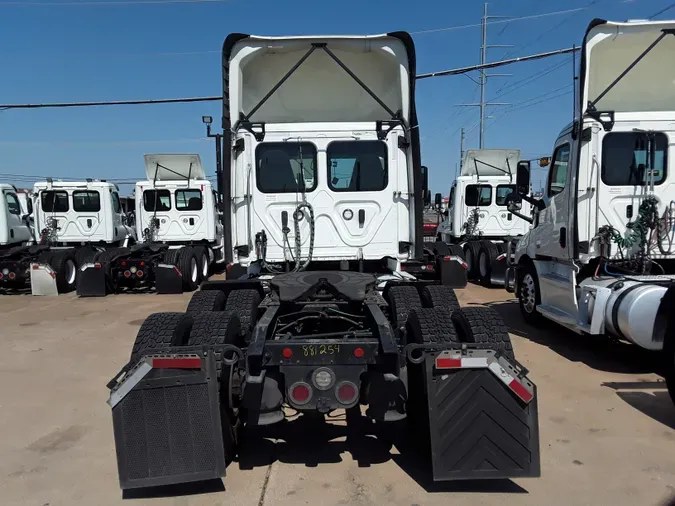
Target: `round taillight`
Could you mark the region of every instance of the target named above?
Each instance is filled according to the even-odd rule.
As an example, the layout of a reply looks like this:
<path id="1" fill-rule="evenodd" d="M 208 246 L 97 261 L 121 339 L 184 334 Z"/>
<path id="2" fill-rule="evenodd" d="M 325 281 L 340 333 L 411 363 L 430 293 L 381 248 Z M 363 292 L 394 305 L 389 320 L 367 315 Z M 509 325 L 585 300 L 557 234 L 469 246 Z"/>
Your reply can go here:
<path id="1" fill-rule="evenodd" d="M 336 391 L 336 395 L 337 399 L 340 403 L 345 405 L 349 405 L 354 403 L 358 397 L 358 389 L 356 385 L 350 382 L 342 382 L 337 386 Z"/>
<path id="2" fill-rule="evenodd" d="M 131 272 L 128 270 L 127 269 L 124 273 L 124 275 L 127 279 L 128 278 L 131 276 Z"/>
<path id="3" fill-rule="evenodd" d="M 292 357 L 293 353 L 291 349 L 289 348 L 285 348 L 282 350 L 282 354 L 284 358 L 289 359 Z"/>
<path id="4" fill-rule="evenodd" d="M 143 261 L 141 261 L 140 264 L 140 266 L 145 266 L 145 262 Z"/>
<path id="5" fill-rule="evenodd" d="M 143 277 L 144 273 L 142 272 L 144 271 L 138 270 L 136 274 L 139 278 Z"/>
<path id="6" fill-rule="evenodd" d="M 302 405 L 307 403 L 311 398 L 312 392 L 311 388 L 308 384 L 304 383 L 297 383 L 292 385 L 290 389 L 290 396 L 292 401 L 297 405 Z"/>
<path id="7" fill-rule="evenodd" d="M 14 280 L 16 278 L 16 274 L 14 272 L 10 272 L 8 277 L 9 277 L 10 280 Z"/>
<path id="8" fill-rule="evenodd" d="M 432 270 L 434 269 L 434 265 L 432 264 L 428 264 L 427 266 L 427 270 Z"/>
<path id="9" fill-rule="evenodd" d="M 3 279 L 4 275 L 0 272 L 0 280 Z"/>
<path id="10" fill-rule="evenodd" d="M 126 266 L 127 264 L 127 262 L 126 261 L 122 261 L 121 264 L 121 266 Z"/>
<path id="11" fill-rule="evenodd" d="M 354 349 L 353 353 L 356 358 L 362 358 L 365 354 L 365 350 L 364 352 L 363 348 L 357 347 L 358 348 Z"/>

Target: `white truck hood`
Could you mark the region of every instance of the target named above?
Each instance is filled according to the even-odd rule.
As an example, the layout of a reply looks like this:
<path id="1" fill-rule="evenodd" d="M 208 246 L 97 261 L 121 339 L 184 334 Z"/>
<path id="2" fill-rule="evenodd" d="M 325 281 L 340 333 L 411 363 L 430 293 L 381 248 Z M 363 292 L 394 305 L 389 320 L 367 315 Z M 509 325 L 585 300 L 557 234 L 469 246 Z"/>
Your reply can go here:
<path id="1" fill-rule="evenodd" d="M 321 47 L 317 47 L 280 87 L 276 90 L 258 110 L 251 114 L 253 109 L 314 46 L 323 45 L 351 70 L 393 112 L 401 111 L 402 120 L 410 124 L 410 83 L 408 51 L 403 41 L 391 35 L 358 36 L 266 37 L 241 35 L 228 52 L 230 61 L 223 62 L 228 70 L 229 113 L 233 125 L 244 116 L 255 122 L 282 123 L 331 122 L 359 122 L 391 119 L 391 115 L 372 97 Z"/>
<path id="2" fill-rule="evenodd" d="M 196 180 L 205 180 L 206 178 L 199 154 L 146 154 L 144 157 L 147 179 L 150 181 L 156 180 L 160 181 L 183 180 L 187 179 Z"/>
<path id="3" fill-rule="evenodd" d="M 647 49 L 667 30 L 675 30 L 675 21 L 645 21 L 613 22 L 595 19 L 589 26 L 586 33 L 581 65 L 581 81 L 582 85 L 581 112 L 585 113 L 588 109 L 588 104 L 597 100 L 610 84 L 614 81 Z M 675 111 L 675 35 L 669 32 L 654 48 L 609 91 L 597 101 L 595 107 L 597 111 L 631 112 L 664 111 Z"/>
<path id="4" fill-rule="evenodd" d="M 481 177 L 506 176 L 512 174 L 515 181 L 517 165 L 520 158 L 520 150 L 514 149 L 480 149 L 478 150 L 467 150 L 464 158 L 460 175 L 465 176 L 477 175 Z"/>

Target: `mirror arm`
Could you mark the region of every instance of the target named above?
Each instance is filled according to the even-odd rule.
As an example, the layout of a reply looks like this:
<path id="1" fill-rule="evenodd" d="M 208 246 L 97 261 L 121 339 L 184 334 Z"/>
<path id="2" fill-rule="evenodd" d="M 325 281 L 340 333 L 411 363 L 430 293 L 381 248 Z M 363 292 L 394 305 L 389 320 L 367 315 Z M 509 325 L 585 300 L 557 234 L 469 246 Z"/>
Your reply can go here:
<path id="1" fill-rule="evenodd" d="M 545 209 L 545 205 L 541 199 L 539 199 L 532 197 L 528 195 L 522 195 L 521 198 L 527 202 L 533 205 L 540 211 Z"/>
<path id="2" fill-rule="evenodd" d="M 518 212 L 514 211 L 508 211 L 512 214 L 521 219 L 531 224 L 534 222 L 534 219 L 531 217 L 526 216 Z"/>

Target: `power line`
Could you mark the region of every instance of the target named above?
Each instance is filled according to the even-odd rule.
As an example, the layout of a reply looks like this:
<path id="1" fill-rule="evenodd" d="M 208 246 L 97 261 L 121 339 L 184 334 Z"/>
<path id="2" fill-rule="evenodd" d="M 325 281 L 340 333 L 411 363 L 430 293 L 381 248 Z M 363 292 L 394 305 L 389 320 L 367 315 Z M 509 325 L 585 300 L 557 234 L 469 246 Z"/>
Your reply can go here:
<path id="1" fill-rule="evenodd" d="M 51 103 L 29 104 L 4 104 L 0 105 L 0 110 L 19 109 L 65 108 L 80 107 L 108 106 L 121 105 L 147 105 L 177 103 L 184 103 L 201 102 L 222 100 L 223 96 L 207 96 L 205 97 L 196 97 L 180 98 L 162 99 L 140 100 L 114 101 L 78 102 Z"/>
<path id="2" fill-rule="evenodd" d="M 582 8 L 578 8 L 558 11 L 526 16 L 505 19 L 490 22 L 488 25 L 508 23 L 516 21 L 528 20 L 574 12 L 584 10 L 583 6 Z M 433 33 L 450 31 L 468 28 L 481 27 L 483 23 L 475 23 L 473 24 L 463 25 L 417 31 L 409 32 L 411 35 L 415 35 Z"/>
<path id="3" fill-rule="evenodd" d="M 648 17 L 649 20 L 653 19 L 653 18 L 670 10 L 674 8 L 675 8 L 675 3 L 673 3 L 663 9 Z"/>
<path id="4" fill-rule="evenodd" d="M 48 2 L 32 1 L 25 1 L 0 1 L 0 5 L 5 6 L 59 7 L 90 6 L 145 5 L 179 4 L 222 3 L 229 2 L 233 0 L 130 0 L 108 1 L 70 1 L 60 2 L 52 1 Z"/>
<path id="5" fill-rule="evenodd" d="M 572 62 L 572 57 L 560 63 L 558 63 L 541 71 L 532 74 L 522 79 L 507 86 L 500 88 L 495 96 L 491 98 L 491 101 L 511 93 L 525 86 L 527 86 Z M 505 90 L 501 94 L 501 90 Z"/>

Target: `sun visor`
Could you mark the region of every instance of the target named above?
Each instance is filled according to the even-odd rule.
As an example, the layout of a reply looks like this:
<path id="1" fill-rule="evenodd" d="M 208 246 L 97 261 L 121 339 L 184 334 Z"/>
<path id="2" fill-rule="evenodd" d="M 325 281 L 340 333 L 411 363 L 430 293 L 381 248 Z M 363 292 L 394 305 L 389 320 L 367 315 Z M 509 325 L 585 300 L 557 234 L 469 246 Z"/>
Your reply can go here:
<path id="1" fill-rule="evenodd" d="M 481 150 L 467 150 L 464 158 L 460 176 L 466 176 L 477 175 L 481 177 L 506 176 L 512 173 L 515 177 L 517 164 L 520 159 L 520 150 L 506 149 L 485 149 Z"/>
<path id="2" fill-rule="evenodd" d="M 203 180 L 206 178 L 199 154 L 144 154 L 146 174 L 149 181 L 158 180 L 162 181 L 191 179 L 194 180 Z"/>
<path id="3" fill-rule="evenodd" d="M 584 80 L 584 97 L 581 104 L 585 112 L 589 103 L 597 101 L 594 108 L 599 111 L 632 112 L 663 111 L 675 111 L 675 34 L 667 34 L 618 83 L 603 96 L 604 91 L 644 52 L 667 30 L 675 30 L 675 22 L 630 21 L 625 23 L 607 22 L 590 26 L 585 41 L 585 69 L 581 70 Z"/>
<path id="4" fill-rule="evenodd" d="M 279 123 L 319 122 L 359 122 L 391 119 L 391 115 L 321 46 L 323 45 L 378 97 L 394 113 L 401 111 L 402 119 L 409 124 L 410 106 L 410 85 L 407 50 L 402 40 L 386 35 L 352 37 L 293 37 L 267 38 L 251 36 L 239 40 L 231 50 L 229 64 L 229 97 L 233 123 L 244 116 L 254 122 Z M 279 88 L 252 114 L 253 110 L 261 101 L 314 47 L 314 49 Z"/>

